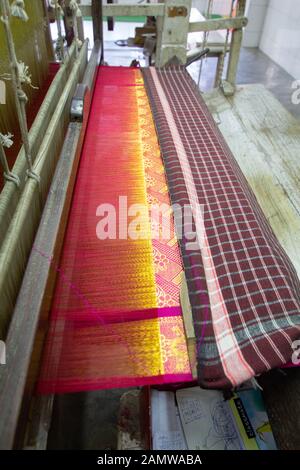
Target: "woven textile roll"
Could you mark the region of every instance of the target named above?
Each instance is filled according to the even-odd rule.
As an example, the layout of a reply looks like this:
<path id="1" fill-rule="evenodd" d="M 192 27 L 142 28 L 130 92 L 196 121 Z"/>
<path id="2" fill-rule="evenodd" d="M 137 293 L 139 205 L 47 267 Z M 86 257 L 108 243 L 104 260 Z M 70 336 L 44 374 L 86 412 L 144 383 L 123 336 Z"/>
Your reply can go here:
<path id="1" fill-rule="evenodd" d="M 290 361 L 293 353 L 293 341 L 300 338 L 300 285 L 293 266 L 274 235 L 240 169 L 212 118 L 194 83 L 183 67 L 172 67 L 164 70 L 144 69 L 143 74 L 151 104 L 167 174 L 172 203 L 190 206 L 193 214 L 193 232 L 198 236 L 192 248 L 185 229 L 181 247 L 190 296 L 197 339 L 198 374 L 201 385 L 211 388 L 236 386 L 248 379 L 272 368 L 281 366 Z"/>
<path id="2" fill-rule="evenodd" d="M 180 254 L 173 226 L 169 240 L 152 242 L 149 212 L 155 197 L 169 202 L 165 177 L 150 109 L 140 71 L 136 69 L 101 67 L 98 76 L 68 224 L 60 267 L 56 267 L 58 273 L 57 284 L 38 389 L 40 393 L 70 392 L 106 388 L 190 380 L 191 376 L 179 301 L 180 281 L 182 273 Z M 132 239 L 122 232 L 121 222 L 127 216 L 119 207 L 120 199 L 125 197 L 128 210 L 133 204 L 141 204 L 145 209 L 138 225 L 149 236 L 139 239 Z M 118 235 L 114 238 L 99 239 L 99 223 L 105 219 L 100 217 L 99 205 L 103 208 L 104 203 L 107 211 L 113 206 L 116 210 Z"/>

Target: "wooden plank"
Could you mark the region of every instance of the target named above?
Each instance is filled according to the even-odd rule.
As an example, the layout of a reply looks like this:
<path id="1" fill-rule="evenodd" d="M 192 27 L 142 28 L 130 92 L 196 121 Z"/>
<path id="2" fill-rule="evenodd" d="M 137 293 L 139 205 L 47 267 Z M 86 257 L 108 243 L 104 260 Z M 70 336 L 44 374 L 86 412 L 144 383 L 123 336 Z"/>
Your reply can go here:
<path id="1" fill-rule="evenodd" d="M 93 49 L 90 60 L 83 79 L 83 83 L 88 89 L 87 102 L 84 106 L 84 116 L 83 123 L 70 123 L 65 141 L 45 206 L 40 224 L 29 260 L 14 312 L 7 339 L 7 366 L 0 371 L 0 406 L 4 411 L 0 425 L 0 448 L 11 448 L 18 424 L 18 440 L 22 446 L 30 400 L 38 372 L 41 350 L 57 272 L 55 268 L 58 264 L 74 186 L 80 154 L 87 122 L 97 69 L 99 62 L 100 46 L 97 42 Z M 51 413 L 51 398 L 35 398 L 31 406 L 31 421 L 27 431 L 27 446 L 31 448 L 43 448 L 45 444 L 48 424 L 49 418 L 47 414 Z M 10 407 L 6 390 L 13 390 L 14 400 Z M 5 423 L 5 432 L 1 427 L 1 423 Z M 22 417 L 21 424 L 19 418 L 20 413 Z"/>
<path id="2" fill-rule="evenodd" d="M 113 31 L 114 29 L 114 17 L 108 17 L 107 19 L 108 31 Z M 114 0 L 107 0 L 107 4 L 113 4 L 114 2 Z"/>
<path id="3" fill-rule="evenodd" d="M 191 0 L 186 0 L 184 6 L 184 16 L 170 16 L 169 12 L 173 9 L 182 7 L 182 0 L 165 0 L 165 8 L 167 13 L 162 17 L 157 17 L 157 43 L 155 59 L 155 65 L 158 67 L 163 67 L 175 58 L 177 62 L 185 65 L 187 56 L 187 38 L 188 34 L 191 5 Z"/>
<path id="4" fill-rule="evenodd" d="M 33 388 L 38 374 L 41 350 L 57 272 L 55 268 L 58 264 L 76 176 L 80 154 L 89 113 L 91 97 L 89 95 L 87 106 L 84 105 L 84 116 L 83 123 L 71 123 L 69 126 L 42 217 L 17 301 L 7 339 L 7 367 L 0 370 L 0 406 L 3 411 L 0 426 L 0 448 L 11 448 L 18 424 L 18 439 L 22 447 L 27 416 Z M 38 449 L 45 448 L 50 418 L 52 399 L 48 397 L 36 397 L 31 405 L 31 420 L 27 430 L 27 436 L 26 447 Z M 92 95 L 99 62 L 100 46 L 97 42 L 93 49 L 90 60 L 83 79 L 84 84 Z M 12 393 L 14 397 L 13 402 L 9 398 Z M 20 413 L 22 417 L 21 424 L 19 418 Z M 1 428 L 2 423 L 6 428 Z"/>
<path id="5" fill-rule="evenodd" d="M 235 90 L 237 70 L 240 54 L 242 44 L 243 34 L 242 26 L 233 28 L 231 39 L 231 44 L 227 69 L 227 73 L 226 80 L 223 85 L 223 91 L 225 95 L 229 96 L 234 94 Z M 237 4 L 237 9 L 236 14 L 238 17 L 245 15 L 246 4 L 246 0 L 239 0 Z"/>
<path id="6" fill-rule="evenodd" d="M 72 194 L 69 189 L 70 179 L 75 180 L 76 168 L 74 161 L 81 133 L 81 123 L 71 123 L 69 127 L 65 142 L 53 181 L 37 235 L 34 244 L 35 248 L 31 254 L 29 263 L 23 280 L 22 287 L 16 305 L 6 341 L 7 351 L 7 365 L 0 370 L 0 404 L 2 416 L 0 422 L 0 449 L 7 449 L 12 448 L 22 403 L 24 390 L 27 378 L 27 374 L 32 357 L 34 339 L 38 333 L 39 321 L 47 319 L 47 303 L 49 307 L 55 276 L 55 261 L 62 245 L 64 228 L 61 224 L 61 219 L 66 224 L 69 206 Z M 39 314 L 43 307 L 46 318 L 39 319 Z M 37 370 L 32 375 L 36 375 Z"/>
<path id="7" fill-rule="evenodd" d="M 240 166 L 276 236 L 290 258 L 300 278 L 300 187 L 299 183 L 300 165 L 299 157 L 300 151 L 300 123 L 290 115 L 276 99 L 262 85 L 249 85 L 238 88 L 234 97 L 225 98 L 218 89 L 204 95 L 205 100 L 233 154 Z"/>
<path id="8" fill-rule="evenodd" d="M 180 302 L 182 310 L 184 326 L 190 364 L 193 377 L 197 380 L 197 360 L 196 347 L 197 341 L 194 326 L 193 319 L 192 310 L 189 298 L 188 289 L 185 274 L 183 274 L 182 278 L 180 296 Z"/>
<path id="9" fill-rule="evenodd" d="M 52 412 L 54 400 L 54 395 L 40 395 L 34 397 L 31 404 L 29 423 L 27 430 L 27 434 L 25 440 L 24 450 L 47 450 L 48 435 L 50 428 L 51 424 Z"/>
<path id="10" fill-rule="evenodd" d="M 103 16 L 113 17 L 118 16 L 155 16 L 155 17 L 164 15 L 164 4 L 133 4 L 131 5 L 113 4 L 111 5 L 103 5 Z M 91 5 L 81 5 L 80 8 L 82 12 L 83 16 L 92 16 L 92 10 Z M 184 0 L 180 3 L 184 4 Z"/>
<path id="11" fill-rule="evenodd" d="M 256 146 L 260 147 L 270 168 L 286 192 L 292 204 L 299 213 L 300 207 L 300 149 L 299 145 L 300 139 L 300 122 L 290 114 L 274 97 L 262 84 L 244 87 L 243 93 L 239 93 L 232 102 L 234 112 L 238 116 L 249 136 Z"/>
<path id="12" fill-rule="evenodd" d="M 189 25 L 189 33 L 197 32 L 214 31 L 225 29 L 229 29 L 233 28 L 238 29 L 243 27 L 247 25 L 248 21 L 246 17 L 235 17 L 237 18 L 219 19 L 215 19 L 207 20 L 196 22 L 191 22 Z"/>
<path id="13" fill-rule="evenodd" d="M 90 11 L 85 13 L 84 9 L 84 5 L 81 5 L 80 7 L 83 16 L 91 16 L 93 21 L 93 29 L 94 41 L 100 41 L 101 45 L 102 55 L 103 57 L 103 11 L 102 0 L 92 0 L 92 3 L 90 7 Z"/>
<path id="14" fill-rule="evenodd" d="M 164 15 L 165 8 L 164 4 L 138 4 L 140 5 L 134 4 L 130 5 L 120 4 L 112 4 L 110 5 L 103 5 L 103 15 L 108 17 L 121 16 L 155 16 L 155 17 Z M 184 0 L 180 3 L 184 4 Z"/>
<path id="15" fill-rule="evenodd" d="M 90 91 L 91 95 L 93 93 L 97 74 L 97 67 L 100 65 L 102 57 L 102 49 L 103 45 L 100 40 L 96 40 L 98 41 L 95 41 L 93 49 L 82 81 L 82 84 L 88 87 Z"/>

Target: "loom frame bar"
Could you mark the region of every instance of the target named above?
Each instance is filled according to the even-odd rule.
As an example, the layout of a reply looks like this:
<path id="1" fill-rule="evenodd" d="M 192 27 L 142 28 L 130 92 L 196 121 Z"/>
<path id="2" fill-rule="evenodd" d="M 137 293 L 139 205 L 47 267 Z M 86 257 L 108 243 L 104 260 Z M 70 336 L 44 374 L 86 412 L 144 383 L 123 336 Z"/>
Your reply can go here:
<path id="1" fill-rule="evenodd" d="M 165 0 L 164 5 L 165 8 L 163 16 L 158 16 L 156 21 L 157 27 L 157 43 L 155 57 L 155 65 L 158 67 L 162 67 L 172 61 L 175 57 L 182 65 L 186 65 L 187 55 L 187 44 L 189 25 L 189 21 L 192 2 L 191 0 L 185 0 L 185 3 L 180 0 Z"/>
<path id="2" fill-rule="evenodd" d="M 91 13 L 93 24 L 93 30 L 94 42 L 99 41 L 101 42 L 101 63 L 102 63 L 104 52 L 103 26 L 103 1 L 101 0 L 92 0 L 91 9 Z M 84 5 L 81 5 L 81 10 L 83 14 L 82 6 Z"/>
<path id="3" fill-rule="evenodd" d="M 225 96 L 231 96 L 235 93 L 236 87 L 236 80 L 238 64 L 239 60 L 243 37 L 243 25 L 240 27 L 234 27 L 232 33 L 231 43 L 230 47 L 228 64 L 227 71 L 226 80 L 223 81 L 222 85 L 222 89 Z M 237 16 L 240 17 L 244 16 L 245 11 L 246 7 L 246 0 L 239 0 L 237 6 Z"/>
<path id="4" fill-rule="evenodd" d="M 43 303 L 44 292 L 40 290 L 40 286 L 47 283 L 47 278 L 42 268 L 43 260 L 34 250 L 31 254 L 28 266 L 24 276 L 22 285 L 14 312 L 6 341 L 7 349 L 7 365 L 0 372 L 0 401 L 3 412 L 0 424 L 0 449 L 9 449 L 13 448 L 19 415 L 21 412 L 23 401 L 23 395 L 30 363 L 30 359 L 32 355 L 33 341 L 38 328 L 39 319 L 36 314 Z M 62 153 L 68 155 L 77 144 L 80 132 L 77 130 L 82 126 L 74 122 L 72 132 L 68 131 Z M 29 269 L 33 259 L 39 269 L 38 278 L 30 276 L 31 270 Z M 44 224 L 44 230 L 43 237 L 46 237 L 49 228 Z M 50 191 L 54 200 L 53 194 L 57 197 L 52 188 L 52 184 Z M 26 289 L 27 296 L 24 302 L 24 289 Z M 55 219 L 55 212 L 52 212 L 51 217 Z M 25 301 L 31 299 L 30 305 Z M 20 340 L 20 334 L 22 331 L 22 340 Z M 15 391 L 11 396 L 11 390 Z M 59 197 L 56 202 L 59 204 Z M 64 172 L 60 174 L 64 177 Z M 30 283 L 27 282 L 29 276 Z M 39 229 L 38 234 L 42 232 Z M 43 216 L 41 221 L 43 224 Z M 22 414 L 26 414 L 23 410 Z M 35 270 L 35 277 L 37 273 Z"/>
<path id="5" fill-rule="evenodd" d="M 157 18 L 157 40 L 156 67 L 163 67 L 175 56 L 184 66 L 187 58 L 187 36 L 189 32 L 205 32 L 226 29 L 233 29 L 231 43 L 229 49 L 229 61 L 227 70 L 226 79 L 222 83 L 222 90 L 226 96 L 234 95 L 235 90 L 237 69 L 242 42 L 243 34 L 243 28 L 247 25 L 248 21 L 245 16 L 246 0 L 239 0 L 237 10 L 237 17 L 233 18 L 213 19 L 208 19 L 204 21 L 189 23 L 189 13 L 191 6 L 191 0 L 165 0 L 164 3 L 140 5 L 135 4 L 129 5 L 108 4 L 101 7 L 101 14 L 108 17 L 123 16 L 153 16 Z M 100 16 L 100 2 L 102 6 L 102 1 L 92 0 L 92 4 L 88 5 L 81 5 L 81 9 L 84 16 L 92 16 L 94 24 L 94 35 L 99 35 L 99 30 L 103 34 Z"/>
<path id="6" fill-rule="evenodd" d="M 24 436 L 26 427 L 25 448 L 44 449 L 47 441 L 47 424 L 51 419 L 53 397 L 32 397 L 36 378 L 39 371 L 39 363 L 46 326 L 57 272 L 54 268 L 59 260 L 67 222 L 78 165 L 86 127 L 89 110 L 99 63 L 101 58 L 101 44 L 98 40 L 95 45 L 83 78 L 82 83 L 89 88 L 89 92 L 86 96 L 84 123 L 73 122 L 69 124 L 65 142 L 60 155 L 37 233 L 33 245 L 40 248 L 47 258 L 41 256 L 41 252 L 33 250 L 30 255 L 6 341 L 8 367 L 0 371 L 0 406 L 2 411 L 0 425 L 0 449 L 7 449 L 24 446 Z M 31 411 L 27 427 L 29 407 Z"/>
<path id="7" fill-rule="evenodd" d="M 164 16 L 165 10 L 165 5 L 161 3 L 159 4 L 140 4 L 142 5 L 134 4 L 129 4 L 125 5 L 119 4 L 108 4 L 102 6 L 102 10 L 103 16 L 113 17 L 118 16 L 156 16 Z M 83 16 L 92 16 L 92 11 L 91 4 L 86 5 L 80 5 Z M 94 2 L 99 4 L 102 3 L 101 0 L 91 0 Z M 184 0 L 181 0 L 181 3 L 184 4 Z"/>
<path id="8" fill-rule="evenodd" d="M 248 19 L 244 16 L 240 16 L 238 17 L 225 19 L 219 20 L 221 19 L 212 19 L 205 21 L 195 22 L 189 23 L 189 32 L 196 32 L 215 31 L 225 29 L 229 29 L 233 28 L 236 29 L 240 29 L 244 27 L 248 24 Z"/>

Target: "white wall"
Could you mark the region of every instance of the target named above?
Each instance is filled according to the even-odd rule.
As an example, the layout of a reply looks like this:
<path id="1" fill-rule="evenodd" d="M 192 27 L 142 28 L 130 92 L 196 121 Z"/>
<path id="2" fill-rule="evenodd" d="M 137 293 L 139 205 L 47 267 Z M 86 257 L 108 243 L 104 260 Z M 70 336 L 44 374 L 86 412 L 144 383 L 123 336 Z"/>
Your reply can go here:
<path id="1" fill-rule="evenodd" d="M 123 4 L 131 4 L 138 3 L 138 0 L 115 0 L 114 3 Z M 87 5 L 91 4 L 91 0 L 80 0 L 80 3 L 83 5 Z M 103 0 L 103 4 L 106 4 L 107 2 L 107 0 Z M 156 2 L 152 0 L 151 2 L 153 3 L 157 3 Z"/>
<path id="2" fill-rule="evenodd" d="M 267 13 L 259 46 L 261 50 L 282 67 L 290 74 L 297 79 L 300 79 L 300 0 L 269 0 L 268 5 Z"/>
<path id="3" fill-rule="evenodd" d="M 243 47 L 258 47 L 260 43 L 263 27 L 267 11 L 268 4 L 269 0 L 247 0 L 245 14 L 248 18 L 248 22 L 247 26 L 244 31 L 243 42 Z"/>
<path id="4" fill-rule="evenodd" d="M 230 12 L 231 4 L 231 0 L 214 0 L 213 4 L 213 8 L 212 12 L 215 13 L 223 15 L 228 15 Z M 198 9 L 201 13 L 205 13 L 207 10 L 208 0 L 192 0 L 192 6 Z"/>

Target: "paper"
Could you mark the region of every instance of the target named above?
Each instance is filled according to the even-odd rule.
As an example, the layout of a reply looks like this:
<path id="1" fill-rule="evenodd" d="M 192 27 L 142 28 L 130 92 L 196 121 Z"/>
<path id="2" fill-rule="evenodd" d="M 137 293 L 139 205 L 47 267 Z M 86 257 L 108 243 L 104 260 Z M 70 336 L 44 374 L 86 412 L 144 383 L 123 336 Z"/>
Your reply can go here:
<path id="1" fill-rule="evenodd" d="M 152 446 L 153 450 L 188 450 L 182 428 L 178 409 L 175 403 L 175 394 L 172 392 L 168 392 L 153 390 L 151 390 L 151 416 L 152 438 Z"/>
<path id="2" fill-rule="evenodd" d="M 177 390 L 176 395 L 181 421 L 187 444 L 189 450 L 243 450 L 243 446 L 232 414 L 227 402 L 224 400 L 222 392 L 210 390 L 204 390 L 199 387 Z"/>

